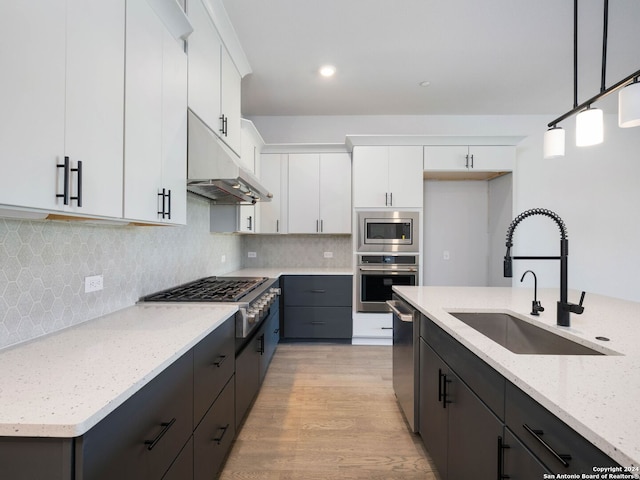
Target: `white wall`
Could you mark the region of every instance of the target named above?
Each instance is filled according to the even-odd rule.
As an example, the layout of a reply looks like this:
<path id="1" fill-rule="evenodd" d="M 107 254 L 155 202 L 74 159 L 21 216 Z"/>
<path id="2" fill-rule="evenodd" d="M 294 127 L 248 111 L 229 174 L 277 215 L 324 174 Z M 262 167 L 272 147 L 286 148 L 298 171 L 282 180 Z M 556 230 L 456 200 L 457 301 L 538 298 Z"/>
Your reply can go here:
<path id="1" fill-rule="evenodd" d="M 569 234 L 569 288 L 640 301 L 640 223 L 637 209 L 640 204 L 640 129 L 619 129 L 615 115 L 605 115 L 605 142 L 600 146 L 578 148 L 574 146 L 574 119 L 567 119 L 562 125 L 567 131 L 567 154 L 564 158 L 549 160 L 542 159 L 542 140 L 546 125 L 556 114 L 532 116 L 380 116 L 256 117 L 252 118 L 267 143 L 343 143 L 347 134 L 446 135 L 522 135 L 527 137 L 517 148 L 517 172 L 514 179 L 514 214 L 535 207 L 549 208 L 561 216 L 566 223 Z M 527 219 L 516 229 L 514 253 L 519 254 L 557 254 L 559 247 L 559 233 L 551 219 L 541 217 Z M 519 277 L 528 267 L 535 270 L 541 286 L 556 286 L 559 280 L 557 261 L 533 262 L 515 261 L 514 266 L 514 285 L 520 286 Z"/>

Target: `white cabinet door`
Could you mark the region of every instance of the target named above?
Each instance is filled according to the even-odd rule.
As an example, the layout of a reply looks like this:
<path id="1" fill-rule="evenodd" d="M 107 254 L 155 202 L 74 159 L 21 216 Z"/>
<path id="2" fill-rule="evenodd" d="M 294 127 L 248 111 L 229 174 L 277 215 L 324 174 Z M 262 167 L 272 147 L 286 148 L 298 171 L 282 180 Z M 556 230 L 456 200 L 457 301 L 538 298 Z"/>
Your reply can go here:
<path id="1" fill-rule="evenodd" d="M 469 158 L 469 150 L 468 146 L 426 146 L 424 149 L 424 170 L 433 171 L 466 171 L 470 163 Z"/>
<path id="2" fill-rule="evenodd" d="M 0 177 L 0 204 L 52 209 L 56 209 L 63 203 L 55 198 L 58 192 L 56 178 L 62 186 L 62 169 L 58 175 L 57 163 L 62 163 L 64 155 L 66 18 L 66 0 L 31 0 L 27 1 L 5 1 L 0 3 L 0 24 L 5 40 L 0 43 L 0 57 L 2 61 L 2 88 L 0 92 L 0 157 L 5 166 Z"/>
<path id="3" fill-rule="evenodd" d="M 0 53 L 3 63 L 0 121 L 0 156 L 12 165 L 5 169 L 0 180 L 0 204 L 114 217 L 122 217 L 122 140 L 124 45 L 124 1 L 102 2 L 94 0 L 32 1 L 23 2 L 2 2 L 0 9 L 0 25 L 8 38 L 20 39 L 12 42 L 1 42 Z M 82 208 L 73 199 L 65 206 L 62 199 L 55 196 L 64 192 L 64 169 L 55 166 L 64 163 L 64 156 L 69 156 L 72 169 L 82 160 Z M 71 171 L 69 196 L 78 196 L 79 174 Z"/>
<path id="4" fill-rule="evenodd" d="M 356 146 L 353 150 L 353 191 L 354 207 L 383 207 L 387 205 L 388 201 L 388 169 L 389 147 L 383 146 Z"/>
<path id="5" fill-rule="evenodd" d="M 319 206 L 320 193 L 319 180 L 319 170 L 320 154 L 289 154 L 288 181 L 288 233 L 318 233 L 320 229 Z"/>
<path id="6" fill-rule="evenodd" d="M 320 233 L 346 234 L 351 233 L 351 162 L 349 154 L 345 153 L 320 154 L 320 175 L 319 179 L 320 191 L 320 198 L 319 202 L 320 210 Z"/>
<path id="7" fill-rule="evenodd" d="M 221 56 L 222 59 L 221 64 L 222 71 L 221 78 L 221 107 L 220 114 L 224 120 L 224 130 L 222 138 L 230 148 L 240 155 L 241 151 L 241 77 L 236 68 L 230 56 L 223 46 Z"/>
<path id="8" fill-rule="evenodd" d="M 187 57 L 184 51 L 181 41 L 177 41 L 168 31 L 163 28 L 162 118 L 162 187 L 170 192 L 170 205 L 165 204 L 165 209 L 171 214 L 164 220 L 176 224 L 186 224 L 187 197 L 186 190 L 187 148 Z"/>
<path id="9" fill-rule="evenodd" d="M 262 154 L 260 160 L 260 178 L 263 184 L 273 196 L 270 202 L 259 202 L 260 217 L 259 222 L 259 233 L 288 233 L 286 221 L 287 218 L 285 206 L 287 205 L 287 168 L 288 156 L 285 154 Z"/>
<path id="10" fill-rule="evenodd" d="M 423 154 L 422 147 L 418 146 L 391 146 L 389 149 L 389 164 L 388 168 L 389 188 L 388 186 L 389 195 L 388 206 L 396 208 L 422 208 L 423 204 Z"/>
<path id="11" fill-rule="evenodd" d="M 426 146 L 424 149 L 424 170 L 429 171 L 497 171 L 512 171 L 515 163 L 515 146 Z"/>
<path id="12" fill-rule="evenodd" d="M 470 146 L 469 151 L 471 158 L 471 169 L 479 171 L 513 171 L 515 163 L 515 146 Z"/>
<path id="13" fill-rule="evenodd" d="M 423 181 L 422 177 L 423 161 L 422 146 L 355 146 L 353 154 L 353 169 L 354 207 L 379 207 L 422 208 L 422 199 Z"/>
<path id="14" fill-rule="evenodd" d="M 75 201 L 65 210 L 111 217 L 122 217 L 124 80 L 125 0 L 104 1 L 100 0 L 68 0 L 67 35 L 67 49 L 65 154 L 69 156 L 73 165 L 82 160 L 82 206 L 78 207 Z"/>
<path id="15" fill-rule="evenodd" d="M 158 212 L 161 208 L 161 199 L 157 194 L 161 192 L 162 176 L 161 166 L 162 144 L 162 95 L 163 57 L 162 25 L 154 12 L 145 0 L 127 0 L 126 43 L 125 152 L 125 181 L 124 214 L 127 219 L 146 221 L 159 221 Z"/>
<path id="16" fill-rule="evenodd" d="M 201 0 L 187 0 L 187 16 L 195 29 L 188 39 L 188 106 L 199 117 L 215 132 L 220 134 L 221 122 L 220 118 L 221 106 L 221 58 L 222 42 L 206 9 Z"/>

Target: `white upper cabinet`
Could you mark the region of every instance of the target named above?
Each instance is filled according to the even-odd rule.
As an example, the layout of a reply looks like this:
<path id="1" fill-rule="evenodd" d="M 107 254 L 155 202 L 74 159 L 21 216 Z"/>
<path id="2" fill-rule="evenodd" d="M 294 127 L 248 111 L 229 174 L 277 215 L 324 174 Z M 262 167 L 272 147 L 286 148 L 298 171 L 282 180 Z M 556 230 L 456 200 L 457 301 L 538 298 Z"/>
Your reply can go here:
<path id="1" fill-rule="evenodd" d="M 124 0 L 105 1 L 93 0 L 42 0 L 23 2 L 2 2 L 0 9 L 0 24 L 6 36 L 17 40 L 1 42 L 0 57 L 3 61 L 0 119 L 0 155 L 9 166 L 0 178 L 0 204 L 92 216 L 122 217 L 123 138 L 124 54 Z M 65 176 L 65 157 L 69 158 Z"/>
<path id="2" fill-rule="evenodd" d="M 476 171 L 480 172 L 505 171 L 512 171 L 515 164 L 515 146 L 424 146 L 424 171 Z"/>
<path id="3" fill-rule="evenodd" d="M 260 156 L 264 142 L 252 122 L 247 120 L 241 120 L 241 149 L 240 164 L 248 171 L 258 176 L 259 164 Z M 258 227 L 260 210 L 257 205 L 240 205 L 238 208 L 239 213 L 238 226 L 238 231 L 244 233 L 259 233 Z"/>
<path id="4" fill-rule="evenodd" d="M 351 163 L 348 153 L 327 153 L 325 154 L 289 154 L 288 165 L 288 233 L 329 233 L 334 234 L 351 233 Z"/>
<path id="5" fill-rule="evenodd" d="M 354 208 L 373 208 L 382 207 L 407 208 L 422 208 L 423 202 L 423 154 L 421 146 L 356 146 L 353 150 L 353 174 Z"/>
<path id="6" fill-rule="evenodd" d="M 288 154 L 262 154 L 260 158 L 260 180 L 264 186 L 273 196 L 270 202 L 258 202 L 259 218 L 259 233 L 288 233 L 287 214 L 288 192 L 287 184 L 288 168 Z"/>
<path id="7" fill-rule="evenodd" d="M 174 39 L 145 0 L 127 0 L 127 18 L 125 124 L 125 184 L 124 215 L 128 220 L 186 224 L 186 181 L 187 71 L 186 56 L 179 40 Z"/>
<path id="8" fill-rule="evenodd" d="M 241 147 L 241 104 L 240 100 L 241 76 L 228 53 L 202 0 L 187 0 L 187 13 L 194 29 L 188 40 L 188 56 L 189 84 L 188 102 L 189 108 L 205 122 L 231 149 L 240 155 Z"/>

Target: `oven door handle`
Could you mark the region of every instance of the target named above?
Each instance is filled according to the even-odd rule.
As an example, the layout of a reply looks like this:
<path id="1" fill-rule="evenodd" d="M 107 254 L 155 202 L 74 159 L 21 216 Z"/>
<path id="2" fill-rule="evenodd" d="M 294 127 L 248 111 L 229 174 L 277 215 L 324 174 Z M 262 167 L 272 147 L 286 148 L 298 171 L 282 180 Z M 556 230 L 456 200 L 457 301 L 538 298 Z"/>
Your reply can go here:
<path id="1" fill-rule="evenodd" d="M 411 314 L 400 312 L 396 306 L 397 301 L 393 300 L 389 300 L 391 301 L 386 301 L 386 303 L 392 311 L 394 315 L 398 316 L 398 317 L 401 321 L 409 323 L 413 323 L 413 315 Z"/>
<path id="2" fill-rule="evenodd" d="M 402 268 L 398 268 L 388 269 L 376 267 L 364 267 L 360 266 L 358 270 L 365 272 L 373 272 L 390 273 L 392 274 L 396 272 L 401 273 L 413 273 L 417 272 L 417 267 Z"/>

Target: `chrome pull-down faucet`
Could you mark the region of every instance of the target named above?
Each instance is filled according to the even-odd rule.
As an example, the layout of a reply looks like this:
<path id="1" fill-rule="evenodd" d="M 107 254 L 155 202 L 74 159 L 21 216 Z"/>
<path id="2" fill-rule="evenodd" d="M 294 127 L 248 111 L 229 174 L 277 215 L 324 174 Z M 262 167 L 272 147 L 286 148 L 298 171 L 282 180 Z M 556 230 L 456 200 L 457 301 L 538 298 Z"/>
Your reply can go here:
<path id="1" fill-rule="evenodd" d="M 521 213 L 512 221 L 508 229 L 506 237 L 506 245 L 507 249 L 504 259 L 504 277 L 512 277 L 512 260 L 560 260 L 560 299 L 557 304 L 557 326 L 570 326 L 570 313 L 581 314 L 584 310 L 582 304 L 585 294 L 583 291 L 579 304 L 575 304 L 568 302 L 567 284 L 568 272 L 568 242 L 566 226 L 561 218 L 555 213 L 549 210 L 540 208 L 534 208 Z M 546 216 L 554 220 L 560 229 L 560 256 L 511 256 L 512 239 L 515 228 L 525 219 L 536 215 L 541 215 Z"/>

